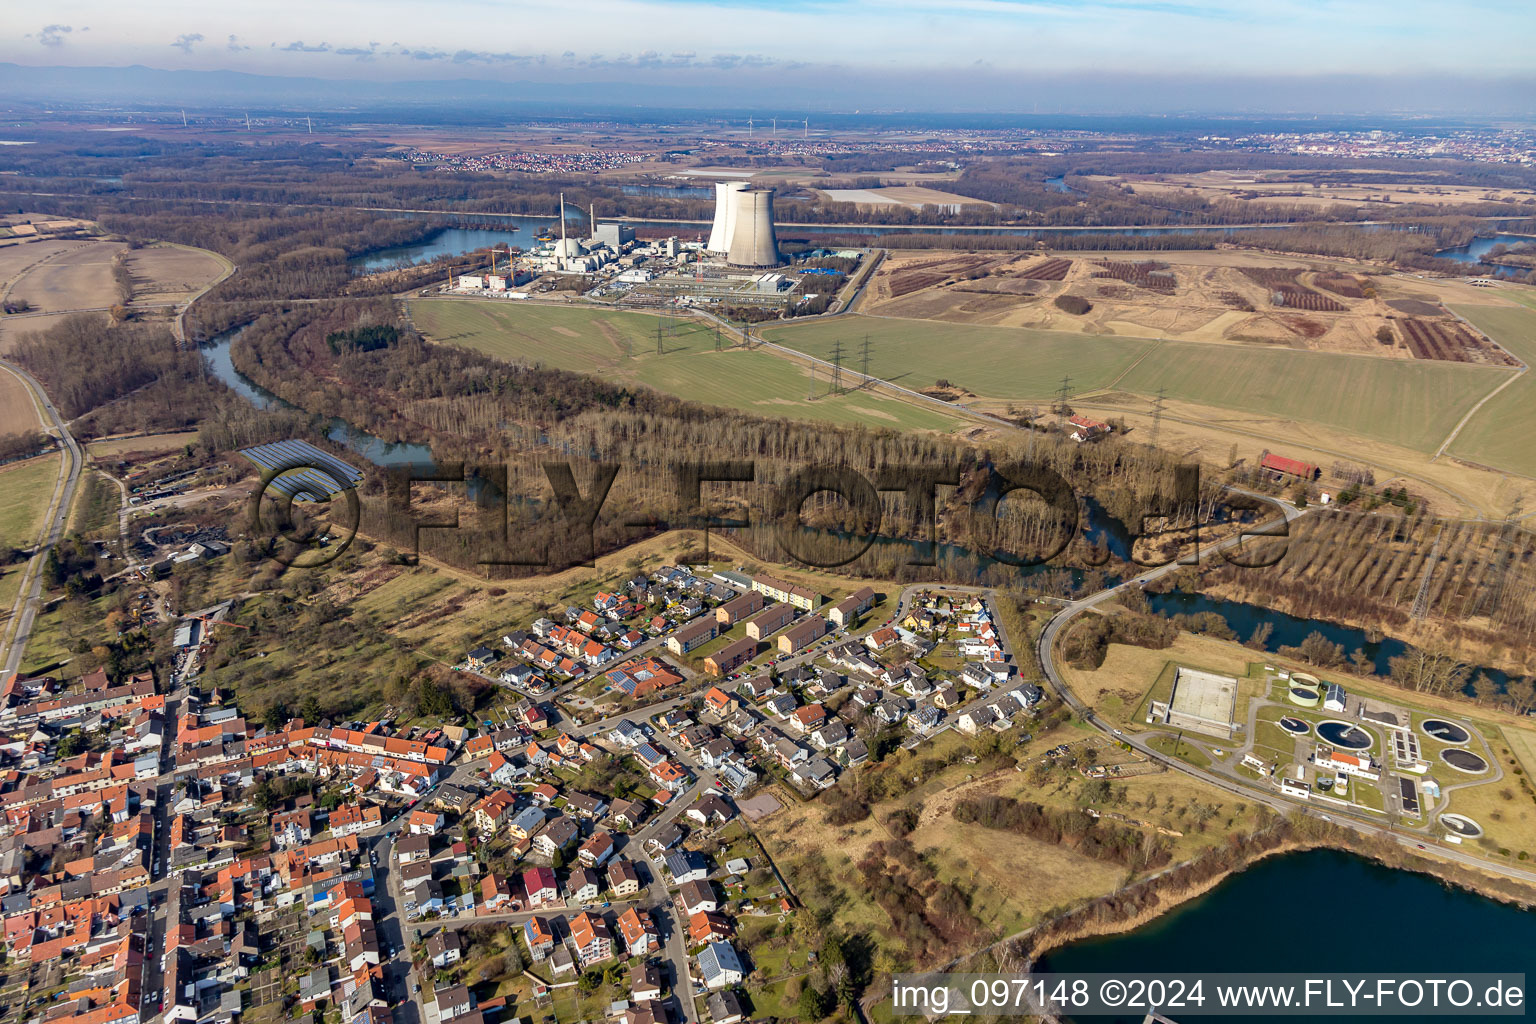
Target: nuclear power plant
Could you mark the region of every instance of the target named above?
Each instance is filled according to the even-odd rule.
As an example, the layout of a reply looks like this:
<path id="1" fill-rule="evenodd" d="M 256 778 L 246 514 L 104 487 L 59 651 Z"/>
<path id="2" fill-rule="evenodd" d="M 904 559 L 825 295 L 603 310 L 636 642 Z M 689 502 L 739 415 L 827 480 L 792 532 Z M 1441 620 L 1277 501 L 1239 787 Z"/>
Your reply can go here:
<path id="1" fill-rule="evenodd" d="M 772 189 L 745 188 L 726 192 L 729 203 L 727 219 L 729 227 L 729 240 L 726 250 L 727 263 L 733 266 L 748 268 L 765 268 L 778 266 L 782 262 L 778 251 L 773 222 Z"/>
<path id="2" fill-rule="evenodd" d="M 444 290 L 500 298 L 527 298 L 545 291 L 632 307 L 702 307 L 760 319 L 764 314 L 811 315 L 828 310 L 852 269 L 867 255 L 861 250 L 808 249 L 800 238 L 792 242 L 793 268 L 783 269 L 787 262 L 780 251 L 774 223 L 773 190 L 742 180 L 715 183 L 716 206 L 709 232 L 692 237 L 637 237 L 636 227 L 620 222 L 598 223 L 595 206 L 588 203 L 585 239 L 569 233 L 565 195 L 559 195 L 559 223 L 536 231 L 535 244 L 526 250 L 515 244 L 491 247 L 488 274 L 475 267 L 467 273 L 449 274 Z M 842 266 L 827 266 L 826 260 L 837 260 Z"/>
<path id="3" fill-rule="evenodd" d="M 729 252 L 736 209 L 733 203 L 732 193 L 747 190 L 750 186 L 748 182 L 723 182 L 715 184 L 716 196 L 716 204 L 712 228 L 706 248 L 709 252 L 725 255 Z"/>

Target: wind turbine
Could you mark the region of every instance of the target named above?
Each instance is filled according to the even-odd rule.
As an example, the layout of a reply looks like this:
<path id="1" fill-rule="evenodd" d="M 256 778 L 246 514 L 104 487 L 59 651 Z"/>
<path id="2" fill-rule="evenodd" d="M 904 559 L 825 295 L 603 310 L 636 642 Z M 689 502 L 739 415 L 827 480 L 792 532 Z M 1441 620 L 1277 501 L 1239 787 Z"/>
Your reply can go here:
<path id="1" fill-rule="evenodd" d="M 308 134 L 313 134 L 312 120 L 307 114 L 306 119 L 308 130 Z"/>
<path id="2" fill-rule="evenodd" d="M 777 131 L 777 121 L 776 117 L 772 119 L 772 133 L 773 137 L 776 137 Z"/>
<path id="3" fill-rule="evenodd" d="M 187 120 L 184 108 L 181 113 L 183 124 L 184 127 L 187 127 Z"/>
<path id="4" fill-rule="evenodd" d="M 251 129 L 251 124 L 248 112 L 245 112 L 245 122 L 248 133 Z"/>
<path id="5" fill-rule="evenodd" d="M 808 139 L 808 118 L 805 118 L 803 124 L 804 122 L 804 133 L 803 138 Z"/>
<path id="6" fill-rule="evenodd" d="M 749 133 L 749 139 L 753 137 L 753 119 L 749 117 L 748 121 Z"/>

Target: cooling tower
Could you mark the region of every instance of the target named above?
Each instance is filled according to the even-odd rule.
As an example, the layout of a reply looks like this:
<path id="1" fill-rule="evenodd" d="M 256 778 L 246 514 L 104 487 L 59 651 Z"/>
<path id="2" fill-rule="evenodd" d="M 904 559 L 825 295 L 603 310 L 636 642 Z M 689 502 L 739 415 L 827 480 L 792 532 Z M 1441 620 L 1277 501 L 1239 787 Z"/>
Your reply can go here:
<path id="1" fill-rule="evenodd" d="M 716 206 L 713 224 L 707 247 L 708 251 L 723 254 L 728 252 L 734 221 L 735 208 L 733 201 L 733 194 L 749 187 L 747 182 L 736 181 L 716 183 Z"/>
<path id="2" fill-rule="evenodd" d="M 781 262 L 774 233 L 771 189 L 747 188 L 730 194 L 734 213 L 726 261 L 733 266 L 758 268 L 777 266 Z"/>

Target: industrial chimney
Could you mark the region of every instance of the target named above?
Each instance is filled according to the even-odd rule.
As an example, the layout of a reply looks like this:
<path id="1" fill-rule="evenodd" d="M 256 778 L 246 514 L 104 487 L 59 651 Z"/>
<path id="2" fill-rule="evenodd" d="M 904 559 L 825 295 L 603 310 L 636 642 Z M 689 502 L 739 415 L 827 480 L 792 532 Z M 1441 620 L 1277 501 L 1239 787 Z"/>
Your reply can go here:
<path id="1" fill-rule="evenodd" d="M 734 223 L 733 219 L 735 211 L 733 194 L 749 187 L 748 182 L 737 181 L 716 183 L 716 205 L 712 229 L 709 238 L 707 248 L 710 252 L 724 254 L 728 252 Z"/>
<path id="2" fill-rule="evenodd" d="M 773 223 L 772 189 L 748 188 L 730 193 L 733 212 L 726 262 L 734 266 L 756 268 L 778 266 L 781 262 L 777 246 Z"/>

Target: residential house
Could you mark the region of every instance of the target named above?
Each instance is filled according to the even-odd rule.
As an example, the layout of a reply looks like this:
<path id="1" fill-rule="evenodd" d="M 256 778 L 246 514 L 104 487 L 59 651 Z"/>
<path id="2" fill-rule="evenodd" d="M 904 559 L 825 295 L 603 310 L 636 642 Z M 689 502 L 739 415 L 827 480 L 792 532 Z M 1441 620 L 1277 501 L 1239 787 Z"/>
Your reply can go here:
<path id="1" fill-rule="evenodd" d="M 723 628 L 729 628 L 742 619 L 761 610 L 764 606 L 763 595 L 755 590 L 726 602 L 715 609 L 717 623 Z"/>
<path id="2" fill-rule="evenodd" d="M 734 671 L 741 666 L 749 662 L 757 655 L 758 641 L 749 637 L 734 641 L 705 658 L 704 665 L 706 672 L 718 678 Z"/>
<path id="3" fill-rule="evenodd" d="M 585 911 L 576 915 L 570 922 L 570 937 L 578 960 L 583 967 L 613 958 L 613 941 L 608 926 L 601 916 Z"/>
<path id="4" fill-rule="evenodd" d="M 621 899 L 638 894 L 641 887 L 640 877 L 636 866 L 627 859 L 615 859 L 610 862 L 607 869 L 608 883 L 615 896 Z"/>
<path id="5" fill-rule="evenodd" d="M 426 944 L 427 954 L 434 966 L 441 969 L 459 961 L 461 956 L 461 948 L 457 932 L 450 929 L 444 929 L 431 937 Z"/>
<path id="6" fill-rule="evenodd" d="M 866 586 L 840 601 L 827 611 L 827 616 L 836 628 L 844 629 L 850 626 L 873 605 L 876 596 L 872 588 Z"/>
<path id="7" fill-rule="evenodd" d="M 553 904 L 558 901 L 559 893 L 555 872 L 548 867 L 534 867 L 524 870 L 522 878 L 528 907 L 537 908 Z"/>
<path id="8" fill-rule="evenodd" d="M 564 850 L 576 841 L 580 833 L 579 827 L 572 819 L 559 815 L 547 823 L 533 838 L 533 847 L 543 856 L 553 858 L 556 853 Z"/>
<path id="9" fill-rule="evenodd" d="M 692 850 L 670 854 L 665 861 L 666 871 L 676 885 L 681 885 L 687 882 L 707 880 L 709 872 L 707 865 L 702 855 Z"/>
<path id="10" fill-rule="evenodd" d="M 659 936 L 655 925 L 648 911 L 635 907 L 631 907 L 618 917 L 617 923 L 623 947 L 631 958 L 645 956 L 659 947 Z"/>
<path id="11" fill-rule="evenodd" d="M 604 889 L 604 880 L 597 872 L 587 868 L 579 867 L 571 870 L 566 886 L 568 903 L 586 904 L 596 901 Z"/>
<path id="12" fill-rule="evenodd" d="M 681 628 L 668 637 L 666 644 L 668 650 L 677 655 L 684 655 L 712 640 L 718 635 L 718 623 L 713 619 L 705 619 Z"/>
<path id="13" fill-rule="evenodd" d="M 706 879 L 682 883 L 679 887 L 676 900 L 685 914 L 690 917 L 696 913 L 717 911 L 720 905 L 712 884 Z"/>
<path id="14" fill-rule="evenodd" d="M 800 653 L 824 635 L 827 629 L 827 620 L 821 617 L 810 617 L 786 630 L 778 637 L 777 646 L 781 654 L 790 655 Z"/>
<path id="15" fill-rule="evenodd" d="M 553 928 L 549 920 L 539 916 L 532 916 L 524 923 L 523 930 L 525 941 L 535 962 L 543 961 L 555 947 L 556 940 Z"/>
<path id="16" fill-rule="evenodd" d="M 776 601 L 782 602 L 806 611 L 813 611 L 821 603 L 822 597 L 807 588 L 795 585 L 769 577 L 764 576 L 754 578 L 751 585 L 753 589 Z"/>
<path id="17" fill-rule="evenodd" d="M 578 851 L 578 858 L 581 863 L 589 867 L 596 867 L 606 862 L 613 853 L 615 848 L 612 834 L 604 829 L 597 829 L 580 847 Z"/>
<path id="18" fill-rule="evenodd" d="M 711 942 L 698 954 L 697 963 L 707 989 L 717 990 L 739 985 L 745 976 L 738 954 L 728 942 Z"/>
<path id="19" fill-rule="evenodd" d="M 722 914 L 715 912 L 702 911 L 689 917 L 689 946 L 710 942 L 726 941 L 734 937 L 735 931 L 729 918 Z"/>

